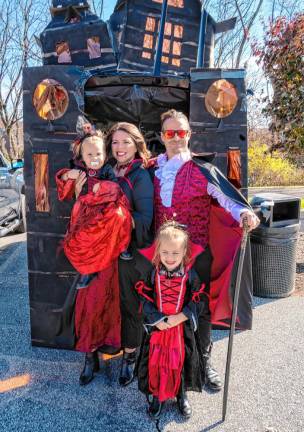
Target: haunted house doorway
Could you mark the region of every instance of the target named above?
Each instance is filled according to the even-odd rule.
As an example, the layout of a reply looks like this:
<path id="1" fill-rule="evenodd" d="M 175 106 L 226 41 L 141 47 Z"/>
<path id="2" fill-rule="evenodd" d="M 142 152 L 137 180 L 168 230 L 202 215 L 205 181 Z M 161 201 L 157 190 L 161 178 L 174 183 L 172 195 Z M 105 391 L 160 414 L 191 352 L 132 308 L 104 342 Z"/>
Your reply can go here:
<path id="1" fill-rule="evenodd" d="M 114 122 L 129 122 L 137 125 L 145 137 L 149 150 L 155 155 L 163 151 L 163 146 L 160 139 L 160 115 L 172 108 L 184 112 L 188 117 L 190 103 L 189 80 L 184 79 L 161 77 L 116 76 L 108 77 L 94 76 L 89 79 L 85 86 L 85 112 L 90 121 L 102 130 L 107 130 Z"/>

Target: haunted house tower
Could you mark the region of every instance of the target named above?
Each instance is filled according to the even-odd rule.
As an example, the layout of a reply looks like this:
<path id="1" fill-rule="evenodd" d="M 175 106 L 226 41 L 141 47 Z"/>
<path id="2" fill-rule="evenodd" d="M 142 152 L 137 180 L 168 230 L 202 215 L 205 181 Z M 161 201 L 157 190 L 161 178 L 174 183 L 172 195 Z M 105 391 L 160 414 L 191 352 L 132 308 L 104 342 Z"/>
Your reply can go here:
<path id="1" fill-rule="evenodd" d="M 116 67 L 116 63 L 106 23 L 91 12 L 87 0 L 82 1 L 72 0 L 52 0 L 53 6 L 50 8 L 52 19 L 40 36 L 40 41 L 42 52 L 44 65 L 57 64 L 71 64 L 89 67 L 97 66 L 102 70 Z"/>
<path id="2" fill-rule="evenodd" d="M 232 29 L 235 24 L 235 18 L 220 23 L 216 23 L 210 15 L 202 10 L 202 2 L 198 0 L 167 0 L 167 6 L 163 38 L 161 61 L 161 74 L 189 74 L 190 69 L 197 66 L 198 51 L 200 43 L 200 27 L 204 26 L 204 61 L 201 66 L 213 68 L 214 35 Z M 119 57 L 118 70 L 127 72 L 134 71 L 148 73 L 153 73 L 155 60 L 155 53 L 159 36 L 163 5 L 163 0 L 147 0 L 143 2 L 139 0 L 119 0 L 113 14 L 110 19 L 111 30 L 116 37 L 115 49 Z"/>

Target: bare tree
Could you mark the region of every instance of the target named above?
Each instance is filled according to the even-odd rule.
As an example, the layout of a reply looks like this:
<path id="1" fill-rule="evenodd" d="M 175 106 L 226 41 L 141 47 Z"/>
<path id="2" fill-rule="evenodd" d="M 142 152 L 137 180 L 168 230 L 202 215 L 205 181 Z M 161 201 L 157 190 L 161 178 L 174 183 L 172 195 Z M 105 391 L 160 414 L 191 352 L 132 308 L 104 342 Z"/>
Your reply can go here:
<path id="1" fill-rule="evenodd" d="M 270 21 L 273 22 L 277 17 L 282 16 L 286 17 L 289 20 L 295 13 L 303 11 L 303 6 L 301 7 L 300 3 L 302 3 L 298 0 L 268 0 L 270 5 L 271 9 Z"/>
<path id="2" fill-rule="evenodd" d="M 91 0 L 91 9 L 95 14 L 101 18 L 103 18 L 104 6 L 104 0 Z"/>
<path id="3" fill-rule="evenodd" d="M 11 158 L 16 158 L 21 156 L 23 151 L 23 147 L 19 140 L 20 135 L 19 131 L 20 127 L 19 123 L 22 118 L 22 71 L 24 67 L 36 64 L 40 59 L 39 49 L 34 41 L 34 34 L 39 33 L 45 23 L 45 18 L 47 14 L 47 9 L 37 0 L 2 0 L 0 4 L 0 56 L 1 60 L 0 65 L 0 127 L 4 132 L 9 143 L 9 150 L 6 147 L 4 138 L 0 142 L 0 148 L 5 154 Z"/>
<path id="4" fill-rule="evenodd" d="M 248 0 L 210 0 L 206 2 L 206 6 L 212 15 L 219 21 L 225 20 L 234 16 L 238 17 L 236 26 L 234 30 L 227 33 L 220 34 L 216 40 L 216 61 L 215 66 L 220 67 L 224 66 L 227 67 L 236 68 L 243 67 L 250 56 L 250 51 L 249 38 L 250 32 L 256 22 L 262 7 L 264 0 L 255 0 L 248 2 Z"/>

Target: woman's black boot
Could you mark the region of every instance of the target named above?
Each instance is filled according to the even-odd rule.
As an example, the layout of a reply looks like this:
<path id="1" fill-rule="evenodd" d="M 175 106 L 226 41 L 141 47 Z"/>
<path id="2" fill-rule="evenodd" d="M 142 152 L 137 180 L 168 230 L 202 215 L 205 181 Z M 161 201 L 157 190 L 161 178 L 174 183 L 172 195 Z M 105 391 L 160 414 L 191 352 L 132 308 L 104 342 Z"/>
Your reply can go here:
<path id="1" fill-rule="evenodd" d="M 132 382 L 134 378 L 134 372 L 136 361 L 136 350 L 130 353 L 124 351 L 123 355 L 121 369 L 119 379 L 119 384 L 123 386 L 126 386 Z"/>
<path id="2" fill-rule="evenodd" d="M 90 353 L 86 353 L 84 367 L 81 373 L 79 380 L 79 384 L 82 385 L 86 385 L 90 382 L 91 382 L 94 377 L 94 372 L 98 372 L 99 368 L 99 361 L 97 351 Z"/>

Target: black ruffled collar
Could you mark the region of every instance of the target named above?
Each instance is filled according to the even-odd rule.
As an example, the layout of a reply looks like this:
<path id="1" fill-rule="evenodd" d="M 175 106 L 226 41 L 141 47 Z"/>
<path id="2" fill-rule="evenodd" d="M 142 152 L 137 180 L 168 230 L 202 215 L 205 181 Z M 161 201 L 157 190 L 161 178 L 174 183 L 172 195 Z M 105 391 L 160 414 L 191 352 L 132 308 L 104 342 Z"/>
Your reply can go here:
<path id="1" fill-rule="evenodd" d="M 158 271 L 160 275 L 164 275 L 166 278 L 171 279 L 175 277 L 180 277 L 184 275 L 184 273 L 185 273 L 183 264 L 181 264 L 174 269 L 170 271 L 162 264 L 160 264 L 158 270 Z"/>

